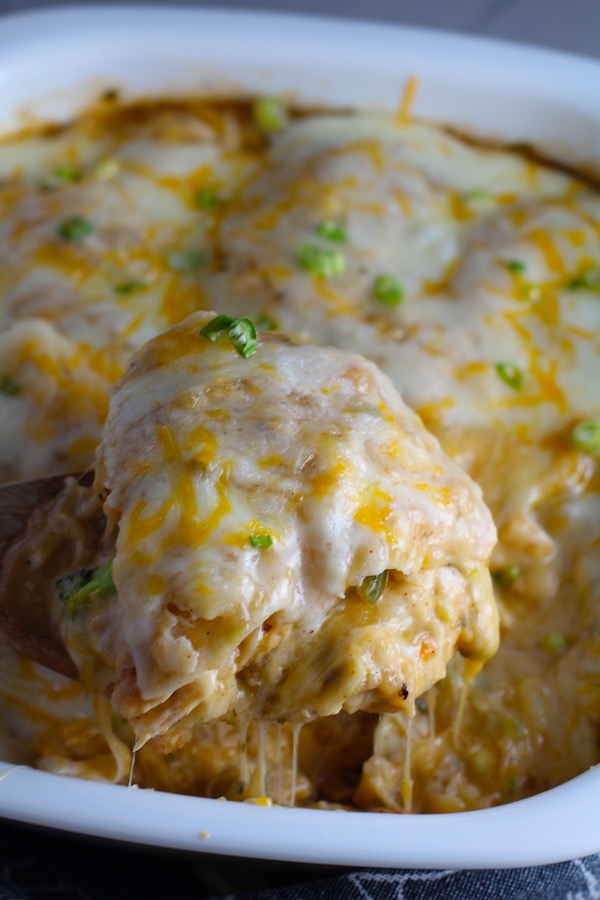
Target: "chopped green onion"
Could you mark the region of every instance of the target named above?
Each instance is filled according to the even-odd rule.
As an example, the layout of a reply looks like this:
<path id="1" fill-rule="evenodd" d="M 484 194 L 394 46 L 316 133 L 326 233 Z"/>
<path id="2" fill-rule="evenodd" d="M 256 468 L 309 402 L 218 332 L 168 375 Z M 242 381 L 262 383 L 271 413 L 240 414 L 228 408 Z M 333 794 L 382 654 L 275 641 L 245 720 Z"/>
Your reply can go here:
<path id="1" fill-rule="evenodd" d="M 594 267 L 581 274 L 573 279 L 568 283 L 568 287 L 573 290 L 577 290 L 582 289 L 600 292 L 600 267 Z"/>
<path id="2" fill-rule="evenodd" d="M 89 220 L 81 216 L 74 216 L 65 220 L 59 225 L 57 230 L 60 237 L 67 241 L 78 241 L 90 235 L 93 231 L 93 226 Z"/>
<path id="3" fill-rule="evenodd" d="M 383 303 L 392 307 L 399 305 L 402 301 L 404 296 L 404 290 L 398 279 L 394 276 L 390 275 L 381 275 L 376 278 L 374 285 L 374 293 L 376 298 Z"/>
<path id="4" fill-rule="evenodd" d="M 14 396 L 18 394 L 21 389 L 19 384 L 9 375 L 6 374 L 0 377 L 0 393 L 9 396 Z"/>
<path id="5" fill-rule="evenodd" d="M 209 322 L 200 330 L 200 334 L 209 340 L 215 342 L 221 334 L 231 326 L 234 321 L 234 319 L 226 315 L 218 315 Z"/>
<path id="6" fill-rule="evenodd" d="M 102 598 L 114 593 L 115 589 L 112 573 L 113 556 L 106 564 L 96 569 L 83 569 L 78 573 L 66 576 L 56 582 L 60 600 L 64 603 L 67 616 L 71 618 L 78 614 L 87 602 L 95 597 Z"/>
<path id="7" fill-rule="evenodd" d="M 494 195 L 489 192 L 482 189 L 472 189 L 467 191 L 466 191 L 461 194 L 461 199 L 467 202 L 473 200 L 490 200 L 494 199 Z"/>
<path id="8" fill-rule="evenodd" d="M 64 184 L 77 182 L 81 177 L 80 171 L 75 167 L 68 165 L 60 165 L 55 168 L 52 174 L 52 178 L 60 184 Z"/>
<path id="9" fill-rule="evenodd" d="M 522 570 L 520 566 L 516 565 L 512 565 L 501 569 L 495 570 L 491 573 L 493 581 L 501 587 L 509 587 L 522 575 Z"/>
<path id="10" fill-rule="evenodd" d="M 148 290 L 148 285 L 142 281 L 133 279 L 118 284 L 114 286 L 113 291 L 118 294 L 125 295 Z"/>
<path id="11" fill-rule="evenodd" d="M 256 330 L 253 322 L 247 318 L 232 318 L 226 315 L 218 315 L 200 330 L 200 334 L 213 343 L 226 331 L 233 346 L 238 353 L 245 358 L 252 356 L 256 351 L 258 346 Z"/>
<path id="12" fill-rule="evenodd" d="M 571 434 L 571 440 L 574 446 L 579 450 L 593 456 L 600 455 L 600 422 L 594 421 L 584 421 L 575 426 Z"/>
<path id="13" fill-rule="evenodd" d="M 260 130 L 266 133 L 276 133 L 285 130 L 288 124 L 288 112 L 286 106 L 278 97 L 266 96 L 255 99 L 252 108 L 254 121 Z"/>
<path id="14" fill-rule="evenodd" d="M 266 314 L 260 314 L 255 323 L 257 329 L 265 331 L 273 331 L 277 330 L 278 326 L 276 321 Z"/>
<path id="15" fill-rule="evenodd" d="M 267 548 L 271 546 L 273 542 L 272 537 L 268 534 L 259 534 L 255 535 L 249 535 L 249 541 L 250 545 L 255 548 Z"/>
<path id="16" fill-rule="evenodd" d="M 348 239 L 348 235 L 345 227 L 333 220 L 323 220 L 318 226 L 316 231 L 319 236 L 327 240 L 337 243 L 346 243 Z"/>
<path id="17" fill-rule="evenodd" d="M 515 365 L 510 363 L 499 362 L 495 365 L 495 369 L 498 375 L 504 383 L 515 390 L 519 390 L 523 387 L 525 378 L 523 371 Z"/>
<path id="18" fill-rule="evenodd" d="M 66 164 L 55 167 L 53 175 L 60 180 L 64 182 L 74 182 L 80 179 L 80 172 L 73 166 Z"/>
<path id="19" fill-rule="evenodd" d="M 175 272 L 190 272 L 199 268 L 205 262 L 205 255 L 199 250 L 195 248 L 191 248 L 174 251 L 168 255 L 167 260 L 170 269 Z"/>
<path id="20" fill-rule="evenodd" d="M 215 189 L 206 187 L 199 190 L 196 194 L 196 202 L 199 207 L 204 210 L 210 210 L 222 203 L 222 200 L 217 193 Z"/>
<path id="21" fill-rule="evenodd" d="M 541 643 L 544 650 L 549 653 L 556 654 L 564 652 L 568 646 L 568 641 L 565 635 L 559 631 L 551 631 L 544 635 Z"/>
<path id="22" fill-rule="evenodd" d="M 252 321 L 247 318 L 234 319 L 234 320 L 228 332 L 230 340 L 238 353 L 246 359 L 257 351 L 257 337 L 255 327 Z"/>
<path id="23" fill-rule="evenodd" d="M 313 245 L 304 245 L 300 250 L 298 254 L 298 262 L 303 269 L 310 274 L 326 277 L 331 277 L 345 272 L 345 257 L 341 252 L 327 248 L 323 248 Z"/>
<path id="24" fill-rule="evenodd" d="M 526 265 L 523 261 L 517 260 L 510 260 L 506 262 L 506 266 L 509 271 L 514 274 L 523 274 L 526 270 Z"/>
<path id="25" fill-rule="evenodd" d="M 65 164 L 56 167 L 52 173 L 42 178 L 38 186 L 44 190 L 53 190 L 61 187 L 67 184 L 73 183 L 79 180 L 81 176 L 79 170 L 72 166 Z"/>
<path id="26" fill-rule="evenodd" d="M 357 590 L 360 597 L 372 604 L 376 603 L 382 595 L 388 582 L 389 572 L 385 569 L 382 573 L 372 576 L 366 576 L 358 587 Z"/>
<path id="27" fill-rule="evenodd" d="M 522 298 L 527 300 L 536 301 L 540 299 L 542 295 L 542 291 L 540 286 L 536 284 L 530 283 L 526 283 L 521 286 L 520 291 Z"/>

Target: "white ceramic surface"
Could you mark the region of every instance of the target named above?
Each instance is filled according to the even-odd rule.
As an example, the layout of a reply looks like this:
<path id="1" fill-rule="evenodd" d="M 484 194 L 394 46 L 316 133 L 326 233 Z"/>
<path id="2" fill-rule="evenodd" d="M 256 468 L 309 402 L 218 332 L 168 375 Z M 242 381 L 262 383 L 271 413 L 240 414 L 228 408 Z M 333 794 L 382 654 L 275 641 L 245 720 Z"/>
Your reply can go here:
<path id="1" fill-rule="evenodd" d="M 554 53 L 436 32 L 296 16 L 174 9 L 108 7 L 29 14 L 0 21 L 0 134 L 31 121 L 64 120 L 109 87 L 119 87 L 125 99 L 147 95 L 237 90 L 284 93 L 303 102 L 397 108 L 407 79 L 416 74 L 420 83 L 413 112 L 487 136 L 532 143 L 562 160 L 600 166 L 600 63 Z M 339 865 L 448 868 L 520 866 L 553 862 L 600 851 L 600 766 L 542 795 L 494 809 L 446 815 L 410 816 L 271 808 L 179 796 L 69 779 L 0 762 L 0 817 L 136 843 L 220 854 Z"/>
<path id="2" fill-rule="evenodd" d="M 600 848 L 600 817 L 598 811 L 600 772 L 598 768 L 554 790 L 504 807 L 463 813 L 420 816 L 266 807 L 190 797 L 69 779 L 21 767 L 7 767 L 0 763 L 0 815 L 15 820 L 141 844 L 246 857 L 353 866 L 441 868 L 467 868 L 536 865 L 593 853 Z"/>

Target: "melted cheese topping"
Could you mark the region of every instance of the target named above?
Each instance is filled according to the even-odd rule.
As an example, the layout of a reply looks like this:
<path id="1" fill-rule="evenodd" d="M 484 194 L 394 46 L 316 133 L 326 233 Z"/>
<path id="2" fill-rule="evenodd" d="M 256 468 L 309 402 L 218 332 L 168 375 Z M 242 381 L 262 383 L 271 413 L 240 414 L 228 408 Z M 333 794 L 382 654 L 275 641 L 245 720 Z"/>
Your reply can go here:
<path id="1" fill-rule="evenodd" d="M 380 366 L 448 452 L 482 487 L 500 535 L 493 559 L 502 631 L 500 651 L 477 677 L 452 662 L 447 678 L 420 700 L 412 727 L 413 810 L 443 811 L 489 806 L 547 789 L 598 762 L 600 717 L 597 585 L 600 581 L 597 459 L 572 445 L 572 430 L 581 421 L 600 421 L 600 310 L 597 285 L 585 278 L 600 264 L 600 201 L 598 193 L 578 179 L 515 153 L 479 147 L 403 115 L 303 115 L 264 144 L 241 106 L 191 104 L 140 108 L 107 118 L 90 115 L 66 130 L 17 138 L 0 146 L 0 379 L 9 375 L 8 390 L 0 393 L 0 479 L 78 470 L 92 463 L 107 408 L 107 393 L 138 346 L 198 308 L 252 317 L 299 340 L 359 352 Z M 400 716 L 382 716 L 372 741 L 374 722 L 343 714 L 304 726 L 298 744 L 305 802 L 343 802 L 365 808 L 402 809 L 407 752 L 406 723 Z M 237 732 L 203 724 L 196 757 L 208 780 L 194 773 L 194 741 L 162 758 L 155 738 L 137 754 L 141 783 L 235 797 L 241 747 Z M 11 724 L 17 716 L 9 698 L 28 694 L 34 711 L 39 672 L 3 673 Z M 331 277 L 310 274 L 298 261 L 305 246 L 338 253 Z M 210 427 L 194 436 L 198 469 L 210 470 L 221 453 Z M 59 238 L 58 226 L 73 215 L 87 217 L 93 232 L 75 243 Z M 348 484 L 348 470 L 333 463 L 314 488 L 325 505 L 334 483 Z M 377 531 L 385 503 L 369 497 L 354 526 Z M 374 285 L 380 276 L 395 278 L 402 291 L 390 305 L 378 299 Z M 199 249 L 205 261 L 182 272 L 172 267 L 171 253 Z M 216 526 L 233 514 L 224 508 L 231 481 L 211 491 Z M 317 231 L 328 220 L 343 228 L 347 242 L 335 243 Z M 247 659 L 253 659 L 269 634 L 242 640 Z M 283 466 L 280 453 L 265 455 L 260 477 Z M 146 586 L 150 596 L 162 596 L 166 588 L 156 573 Z M 225 546 L 234 558 L 244 555 L 239 536 Z M 57 166 L 73 168 L 77 180 L 56 178 Z M 140 510 L 138 525 L 142 531 L 154 524 Z M 432 645 L 427 634 L 418 650 L 427 658 Z M 160 432 L 161 452 L 167 455 L 170 436 Z M 223 769 L 216 773 L 212 761 L 223 750 Z M 253 549 L 262 566 L 275 544 L 265 552 Z M 260 519 L 249 519 L 244 528 L 262 526 Z M 267 771 L 267 789 L 278 795 Z"/>
<path id="2" fill-rule="evenodd" d="M 107 409 L 107 391 L 125 369 L 131 353 L 151 337 L 206 305 L 198 274 L 216 253 L 212 234 L 230 188 L 252 164 L 246 152 L 237 117 L 226 105 L 223 109 L 156 109 L 106 118 L 88 117 L 70 129 L 0 145 L 0 367 L 0 378 L 8 374 L 21 389 L 15 396 L 0 395 L 0 412 L 9 425 L 0 436 L 0 480 L 13 480 L 84 469 L 92 462 Z M 67 225 L 77 219 L 85 221 L 88 232 L 73 236 Z"/>
<path id="3" fill-rule="evenodd" d="M 406 399 L 432 426 L 478 426 L 500 430 L 520 428 L 520 435 L 533 438 L 559 427 L 567 412 L 574 418 L 586 415 L 599 404 L 594 379 L 597 373 L 599 306 L 593 292 L 567 289 L 574 276 L 600 259 L 600 199 L 566 176 L 527 162 L 513 154 L 477 149 L 423 125 L 401 125 L 384 116 L 331 117 L 300 121 L 274 142 L 267 171 L 244 187 L 222 228 L 222 244 L 228 266 L 217 287 L 220 308 L 233 311 L 254 309 L 270 316 L 289 336 L 332 344 L 373 358 L 390 377 Z M 298 250 L 307 243 L 332 247 L 315 234 L 320 222 L 334 219 L 344 224 L 348 243 L 336 246 L 345 256 L 345 271 L 327 280 L 305 273 L 297 263 Z M 403 289 L 403 301 L 392 308 L 376 298 L 375 283 L 379 275 L 395 276 Z M 497 373 L 498 363 L 517 366 L 523 373 L 522 390 L 509 387 Z"/>
<path id="4" fill-rule="evenodd" d="M 209 721 L 232 713 L 238 718 L 305 720 L 346 710 L 412 708 L 415 698 L 441 677 L 456 648 L 483 661 L 497 648 L 497 617 L 487 566 L 496 532 L 476 486 L 446 456 L 376 367 L 359 357 L 264 335 L 255 354 L 244 360 L 226 336 L 213 343 L 199 333 L 213 316 L 199 313 L 145 345 L 114 392 L 96 467 L 96 485 L 111 529 L 118 528 L 113 573 L 117 598 L 83 625 L 103 659 L 110 660 L 118 681 L 113 700 L 134 726 L 140 744 L 181 720 Z M 365 578 L 389 571 L 391 582 L 374 604 L 356 593 Z M 252 546 L 261 535 L 271 546 Z"/>

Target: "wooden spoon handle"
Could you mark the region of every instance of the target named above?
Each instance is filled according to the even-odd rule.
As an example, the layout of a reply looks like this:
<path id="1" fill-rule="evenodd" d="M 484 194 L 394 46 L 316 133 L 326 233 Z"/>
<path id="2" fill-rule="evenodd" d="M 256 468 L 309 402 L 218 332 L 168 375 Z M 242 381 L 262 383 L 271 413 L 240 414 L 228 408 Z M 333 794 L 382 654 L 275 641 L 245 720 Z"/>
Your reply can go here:
<path id="1" fill-rule="evenodd" d="M 6 554 L 11 545 L 26 529 L 29 519 L 38 508 L 58 495 L 64 486 L 66 478 L 75 476 L 80 484 L 88 486 L 93 483 L 93 473 L 71 476 L 67 475 L 29 481 L 0 485 L 0 637 L 19 653 L 65 676 L 78 679 L 78 672 L 60 636 L 53 627 L 49 605 L 24 585 L 18 596 L 6 589 L 6 580 L 3 576 Z"/>
<path id="2" fill-rule="evenodd" d="M 2 558 L 11 542 L 24 531 L 31 515 L 43 502 L 56 496 L 63 488 L 66 478 L 74 477 L 82 484 L 88 485 L 93 483 L 93 471 L 82 474 L 61 475 L 27 481 L 0 484 L 0 568 Z"/>

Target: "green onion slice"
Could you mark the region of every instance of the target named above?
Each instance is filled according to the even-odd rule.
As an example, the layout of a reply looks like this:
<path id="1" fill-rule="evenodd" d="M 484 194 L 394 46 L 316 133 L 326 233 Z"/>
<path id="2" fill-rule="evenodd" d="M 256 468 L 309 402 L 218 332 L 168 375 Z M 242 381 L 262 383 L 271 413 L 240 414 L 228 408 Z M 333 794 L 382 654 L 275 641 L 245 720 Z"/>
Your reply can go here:
<path id="1" fill-rule="evenodd" d="M 254 534 L 249 536 L 249 542 L 252 547 L 257 548 L 267 548 L 273 545 L 273 541 L 271 535 L 267 534 Z"/>
<path id="2" fill-rule="evenodd" d="M 358 587 L 357 590 L 360 597 L 370 603 L 375 604 L 381 597 L 387 585 L 389 574 L 388 570 L 384 570 L 382 573 L 372 576 L 366 576 Z"/>
<path id="3" fill-rule="evenodd" d="M 201 251 L 195 248 L 190 248 L 171 252 L 167 258 L 168 266 L 172 271 L 181 273 L 194 271 L 200 267 L 205 262 L 205 256 Z"/>
<path id="4" fill-rule="evenodd" d="M 257 349 L 257 336 L 255 327 L 252 321 L 247 318 L 234 319 L 228 331 L 229 337 L 234 347 L 239 354 L 245 358 L 247 358 L 255 353 Z"/>
<path id="5" fill-rule="evenodd" d="M 145 282 L 138 280 L 132 279 L 118 284 L 114 286 L 113 291 L 118 294 L 125 295 L 148 290 L 148 286 Z"/>
<path id="6" fill-rule="evenodd" d="M 520 292 L 521 296 L 524 300 L 539 301 L 542 295 L 542 290 L 539 285 L 532 283 L 526 283 L 521 286 Z"/>
<path id="7" fill-rule="evenodd" d="M 573 290 L 589 290 L 600 293 L 600 266 L 594 267 L 584 272 L 570 281 L 568 287 Z"/>
<path id="8" fill-rule="evenodd" d="M 519 578 L 522 573 L 521 567 L 517 565 L 513 565 L 501 569 L 495 570 L 491 573 L 493 581 L 501 587 L 509 587 Z"/>
<path id="9" fill-rule="evenodd" d="M 93 226 L 89 220 L 81 216 L 73 216 L 63 221 L 58 227 L 57 231 L 60 237 L 67 241 L 76 242 L 90 235 L 93 231 Z"/>
<path id="10" fill-rule="evenodd" d="M 345 244 L 349 238 L 347 232 L 343 225 L 333 220 L 323 220 L 318 226 L 316 230 L 317 234 L 324 239 L 337 243 Z"/>
<path id="11" fill-rule="evenodd" d="M 404 290 L 398 279 L 394 276 L 385 274 L 377 277 L 373 288 L 375 297 L 381 302 L 392 307 L 399 305 L 402 301 L 404 296 Z"/>
<path id="12" fill-rule="evenodd" d="M 600 454 L 600 422 L 594 421 L 584 421 L 575 426 L 571 434 L 571 440 L 574 446 L 579 450 L 594 456 Z"/>
<path id="13" fill-rule="evenodd" d="M 200 334 L 212 342 L 214 342 L 219 338 L 221 334 L 231 326 L 234 321 L 235 320 L 226 315 L 218 315 L 209 322 L 200 330 Z"/>
<path id="14" fill-rule="evenodd" d="M 6 374 L 0 377 L 0 393 L 9 396 L 14 396 L 18 394 L 21 389 L 19 384 L 10 375 Z"/>
<path id="15" fill-rule="evenodd" d="M 475 200 L 485 200 L 487 201 L 495 199 L 493 194 L 483 189 L 476 188 L 463 192 L 461 195 L 461 199 L 467 202 Z"/>
<path id="16" fill-rule="evenodd" d="M 60 165 L 55 168 L 53 173 L 55 177 L 65 182 L 76 182 L 80 177 L 80 173 L 76 168 L 70 165 Z"/>
<path id="17" fill-rule="evenodd" d="M 328 248 L 324 248 L 313 245 L 304 245 L 300 250 L 298 254 L 298 262 L 302 269 L 310 274 L 325 277 L 330 277 L 341 274 L 345 271 L 346 264 L 344 255 L 339 251 Z"/>
<path id="18" fill-rule="evenodd" d="M 289 119 L 287 109 L 284 103 L 279 98 L 271 96 L 265 96 L 256 99 L 253 104 L 252 109 L 253 116 L 255 123 L 262 132 L 269 133 L 275 133 L 283 131 L 287 127 Z"/>
<path id="19" fill-rule="evenodd" d="M 60 600 L 64 603 L 66 613 L 69 618 L 75 617 L 90 600 L 96 598 L 103 598 L 114 593 L 116 589 L 112 576 L 112 564 L 114 559 L 114 555 L 107 563 L 97 569 L 83 569 L 78 573 L 66 576 L 56 582 Z"/>
<path id="20" fill-rule="evenodd" d="M 196 199 L 197 205 L 204 210 L 210 210 L 221 204 L 223 202 L 214 188 L 206 187 L 196 192 Z"/>
<path id="21" fill-rule="evenodd" d="M 199 331 L 201 335 L 213 343 L 226 331 L 233 346 L 238 353 L 245 358 L 252 356 L 258 348 L 256 330 L 253 322 L 247 318 L 232 318 L 226 315 L 218 315 Z"/>
<path id="22" fill-rule="evenodd" d="M 498 375 L 506 385 L 516 390 L 520 390 L 524 386 L 525 377 L 523 371 L 518 367 L 511 363 L 500 362 L 495 365 L 495 369 Z"/>
<path id="23" fill-rule="evenodd" d="M 59 188 L 67 184 L 71 184 L 79 180 L 81 175 L 78 169 L 68 164 L 64 164 L 56 167 L 51 174 L 47 175 L 41 179 L 39 186 L 44 190 L 51 190 Z"/>
<path id="24" fill-rule="evenodd" d="M 507 268 L 511 273 L 518 275 L 524 274 L 527 268 L 525 262 L 518 260 L 510 260 L 505 263 Z"/>

